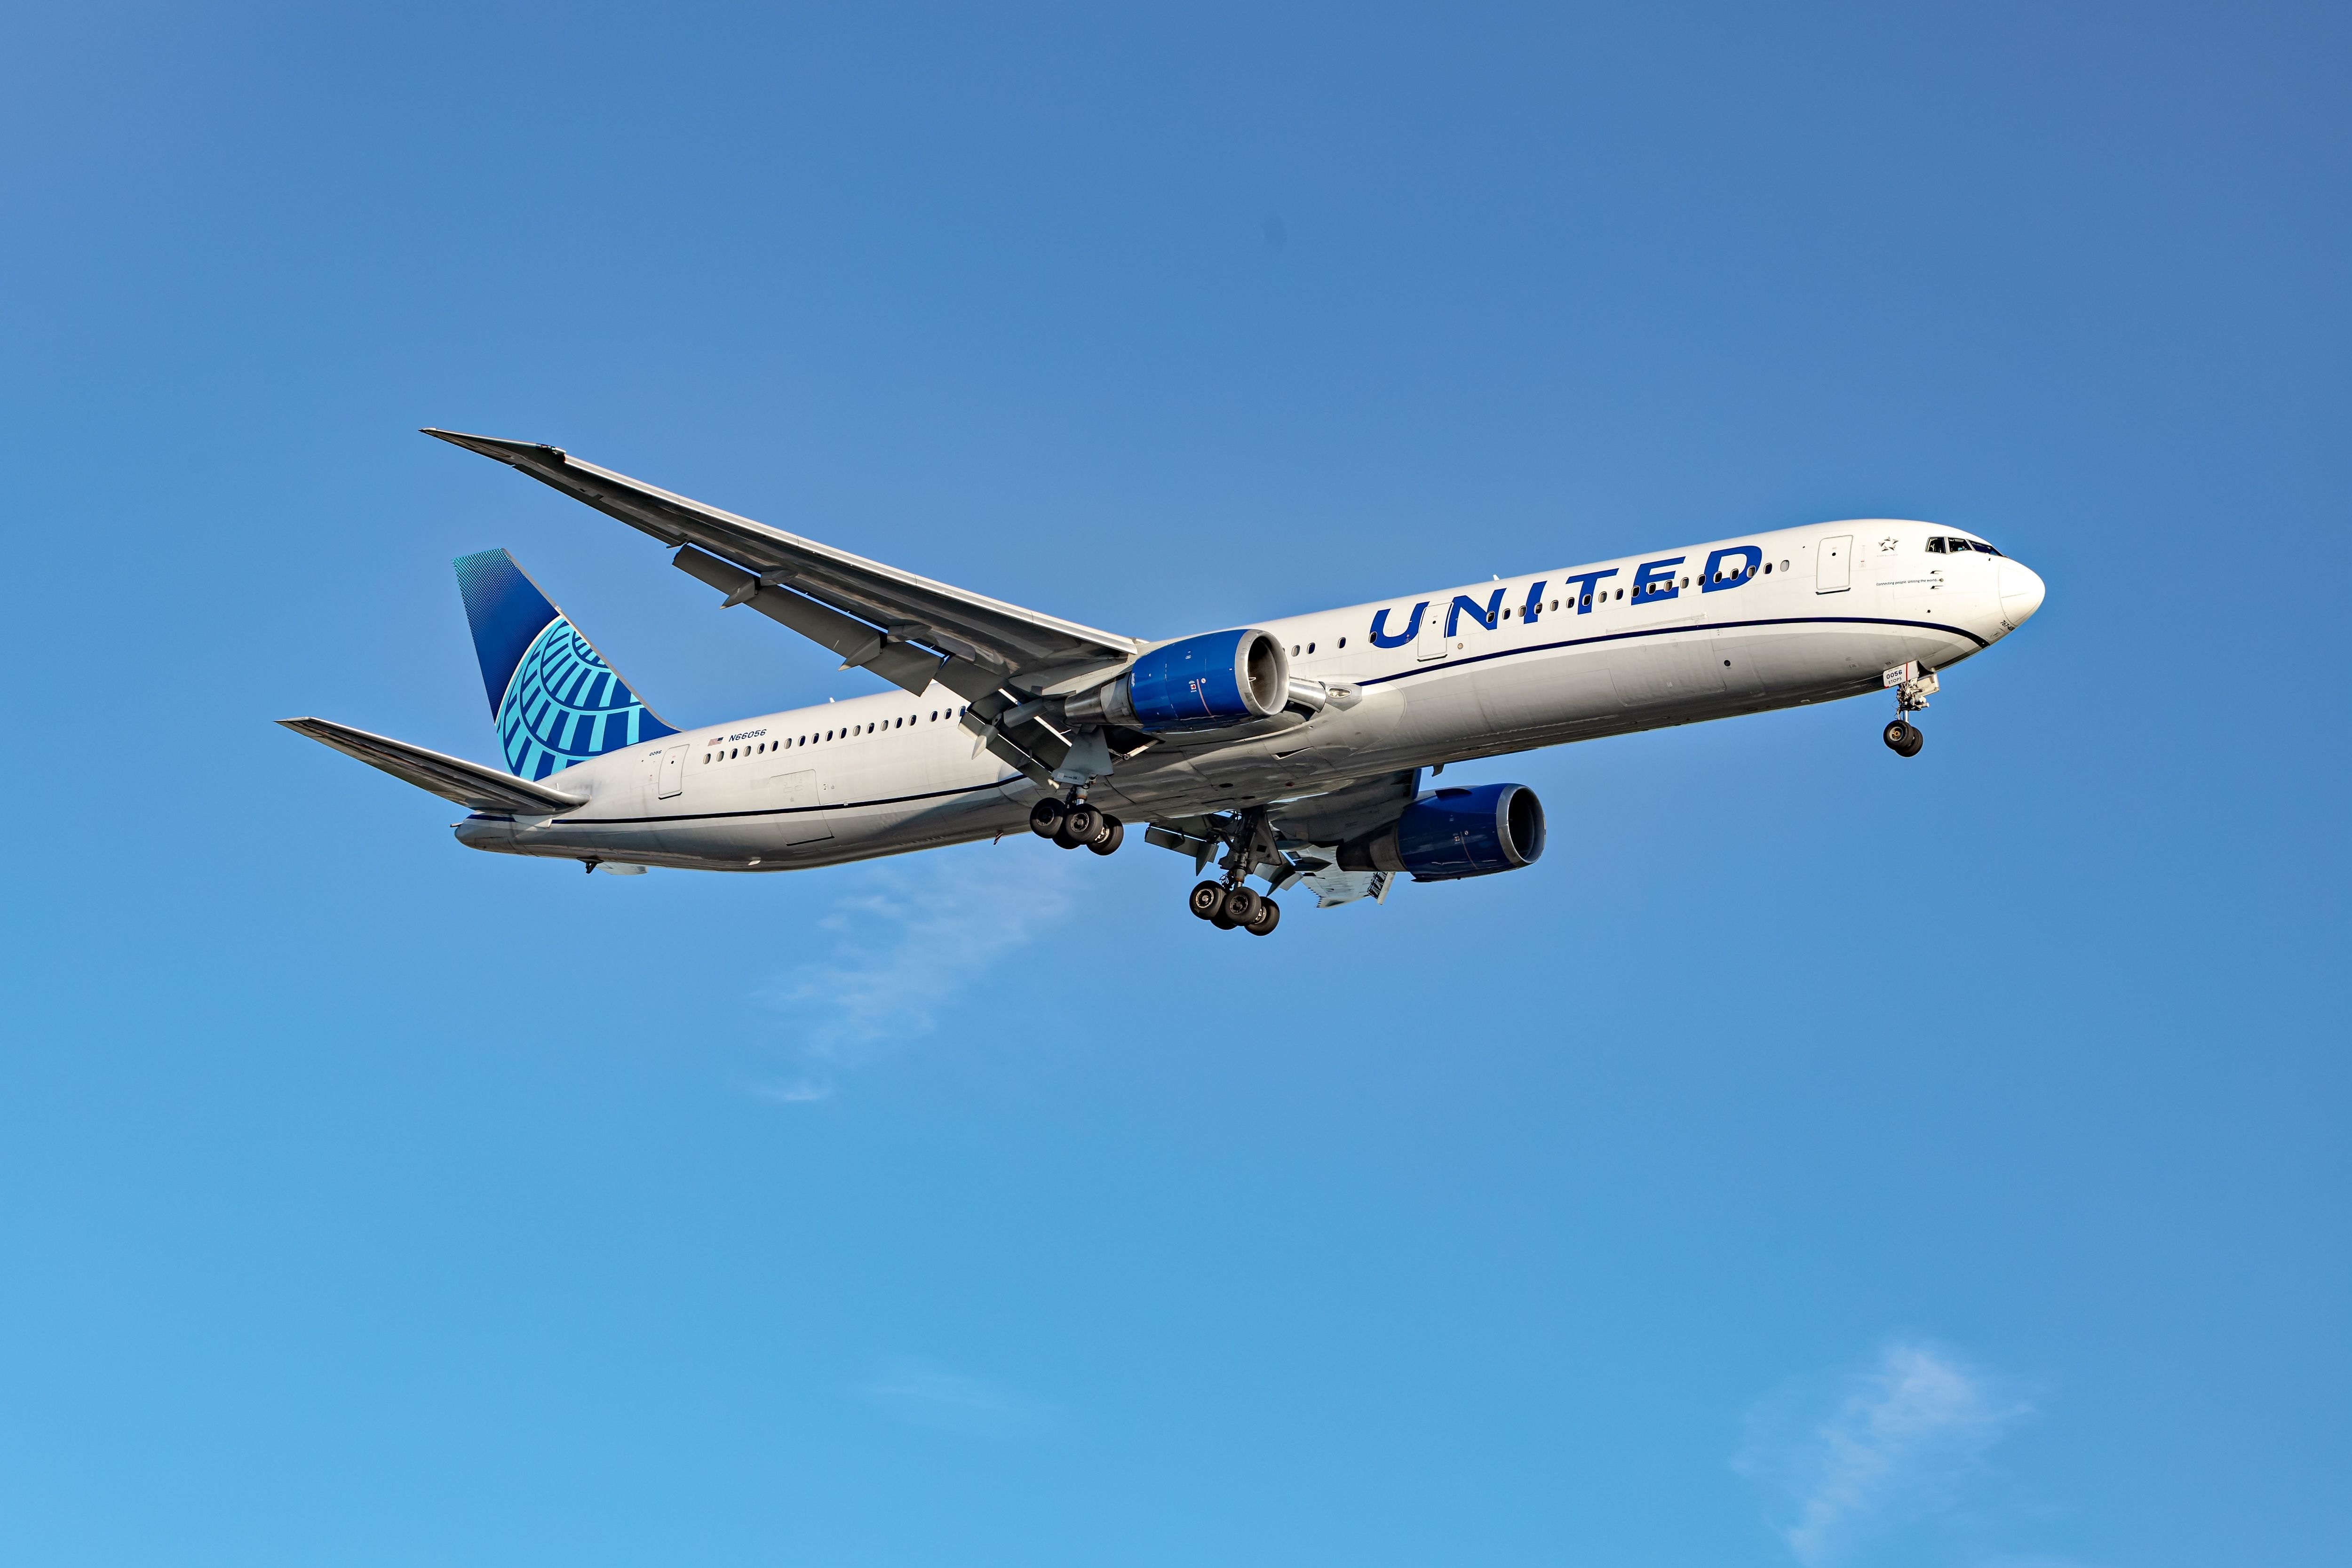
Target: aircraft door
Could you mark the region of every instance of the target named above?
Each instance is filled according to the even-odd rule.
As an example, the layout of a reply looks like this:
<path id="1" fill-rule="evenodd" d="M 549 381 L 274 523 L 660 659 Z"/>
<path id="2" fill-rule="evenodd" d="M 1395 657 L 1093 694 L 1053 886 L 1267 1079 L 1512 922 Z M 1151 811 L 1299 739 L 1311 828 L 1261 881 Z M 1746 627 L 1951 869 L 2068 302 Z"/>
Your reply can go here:
<path id="1" fill-rule="evenodd" d="M 1433 601 L 1418 633 L 1414 645 L 1415 657 L 1418 661 L 1428 662 L 1446 657 L 1448 650 L 1448 639 L 1444 634 L 1445 613 Z"/>
<path id="2" fill-rule="evenodd" d="M 682 791 L 686 759 L 689 747 L 684 743 L 668 748 L 661 762 L 656 798 L 667 799 L 677 797 Z"/>
<path id="3" fill-rule="evenodd" d="M 830 839 L 833 836 L 820 795 L 816 772 L 812 769 L 773 775 L 767 781 L 768 803 L 780 814 L 777 820 L 788 846 Z"/>
<path id="4" fill-rule="evenodd" d="M 1817 545 L 1816 594 L 1826 594 L 1848 591 L 1851 585 L 1850 573 L 1853 536 L 1837 536 L 1821 540 Z"/>

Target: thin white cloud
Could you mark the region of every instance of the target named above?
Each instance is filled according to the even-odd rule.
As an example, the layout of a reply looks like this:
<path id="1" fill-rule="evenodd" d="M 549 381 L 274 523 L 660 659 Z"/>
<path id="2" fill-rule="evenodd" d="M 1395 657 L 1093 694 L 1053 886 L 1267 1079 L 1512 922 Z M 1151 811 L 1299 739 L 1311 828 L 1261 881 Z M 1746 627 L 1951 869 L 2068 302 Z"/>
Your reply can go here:
<path id="1" fill-rule="evenodd" d="M 864 1398 L 899 1420 L 933 1430 L 992 1437 L 1021 1436 L 1043 1428 L 1055 1414 L 1054 1407 L 1002 1384 L 941 1369 L 920 1362 L 906 1361 L 893 1364 L 877 1379 L 858 1391 Z"/>
<path id="2" fill-rule="evenodd" d="M 835 1072 L 877 1049 L 926 1034 L 1001 961 L 1063 919 L 1069 910 L 1071 868 L 1061 855 L 1024 840 L 856 868 L 856 885 L 817 922 L 827 951 L 786 971 L 762 997 L 783 1023 L 801 1069 L 789 1079 L 751 1089 L 779 1102 L 803 1102 L 829 1095 Z"/>
<path id="3" fill-rule="evenodd" d="M 2031 1404 L 2003 1380 L 1969 1366 L 1945 1349 L 1914 1341 L 1885 1344 L 1871 1366 L 1839 1380 L 1825 1396 L 1818 1388 L 1792 1387 L 1750 1412 L 1748 1441 L 1734 1465 L 1741 1473 L 1783 1491 L 1793 1510 L 1780 1532 L 1792 1555 L 1807 1568 L 1828 1568 L 1869 1537 L 1938 1519 L 1953 1510 L 1965 1483 L 1982 1469 L 1986 1454 L 2011 1427 L 2032 1412 Z"/>
<path id="4" fill-rule="evenodd" d="M 829 1098 L 833 1092 L 832 1084 L 803 1078 L 773 1081 L 747 1083 L 744 1088 L 754 1096 L 782 1103 L 806 1103 Z"/>

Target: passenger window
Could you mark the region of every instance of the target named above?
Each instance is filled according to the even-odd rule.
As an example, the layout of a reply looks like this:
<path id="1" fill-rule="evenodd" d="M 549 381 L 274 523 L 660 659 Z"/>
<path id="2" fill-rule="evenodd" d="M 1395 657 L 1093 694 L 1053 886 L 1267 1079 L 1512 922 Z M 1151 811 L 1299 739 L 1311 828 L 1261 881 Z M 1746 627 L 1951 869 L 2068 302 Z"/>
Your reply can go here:
<path id="1" fill-rule="evenodd" d="M 1311 641 L 1307 646 L 1307 653 L 1311 656 L 1316 652 L 1317 645 Z"/>

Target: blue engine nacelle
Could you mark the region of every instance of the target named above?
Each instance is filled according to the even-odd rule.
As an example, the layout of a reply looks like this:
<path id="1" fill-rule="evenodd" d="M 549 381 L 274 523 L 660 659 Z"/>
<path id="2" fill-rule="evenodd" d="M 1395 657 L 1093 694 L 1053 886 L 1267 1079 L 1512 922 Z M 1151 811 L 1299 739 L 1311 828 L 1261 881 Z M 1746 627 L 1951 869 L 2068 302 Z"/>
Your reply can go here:
<path id="1" fill-rule="evenodd" d="M 1445 788 L 1420 796 L 1403 809 L 1394 825 L 1342 845 L 1339 860 L 1342 868 L 1410 873 L 1418 880 L 1453 879 L 1517 869 L 1538 859 L 1544 847 L 1545 825 L 1540 803 L 1533 790 L 1517 784 L 1495 784 Z"/>
<path id="2" fill-rule="evenodd" d="M 1115 723 L 1150 733 L 1216 729 L 1280 713 L 1291 698 L 1287 652 L 1283 644 L 1264 630 L 1249 629 L 1203 635 L 1170 643 L 1146 652 L 1119 678 L 1102 688 L 1068 700 L 1065 711 L 1070 721 Z"/>

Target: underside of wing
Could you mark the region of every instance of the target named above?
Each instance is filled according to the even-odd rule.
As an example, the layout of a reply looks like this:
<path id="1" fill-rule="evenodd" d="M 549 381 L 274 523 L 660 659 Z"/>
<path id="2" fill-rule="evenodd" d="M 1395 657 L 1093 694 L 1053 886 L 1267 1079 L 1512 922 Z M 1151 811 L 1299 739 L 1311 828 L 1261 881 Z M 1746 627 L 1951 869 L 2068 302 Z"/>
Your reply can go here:
<path id="1" fill-rule="evenodd" d="M 1139 652 L 1140 642 L 955 588 L 712 508 L 571 457 L 550 446 L 427 428 L 425 433 L 496 459 L 680 550 L 677 564 L 699 579 L 727 590 L 729 604 L 747 604 L 896 683 L 919 692 L 934 679 L 971 698 L 984 696 L 1016 677 L 1052 679 L 1100 668 L 1105 679 Z"/>
<path id="2" fill-rule="evenodd" d="M 280 724 L 412 784 L 472 810 L 545 816 L 583 805 L 584 798 L 510 775 L 486 766 L 314 717 L 278 720 Z"/>

